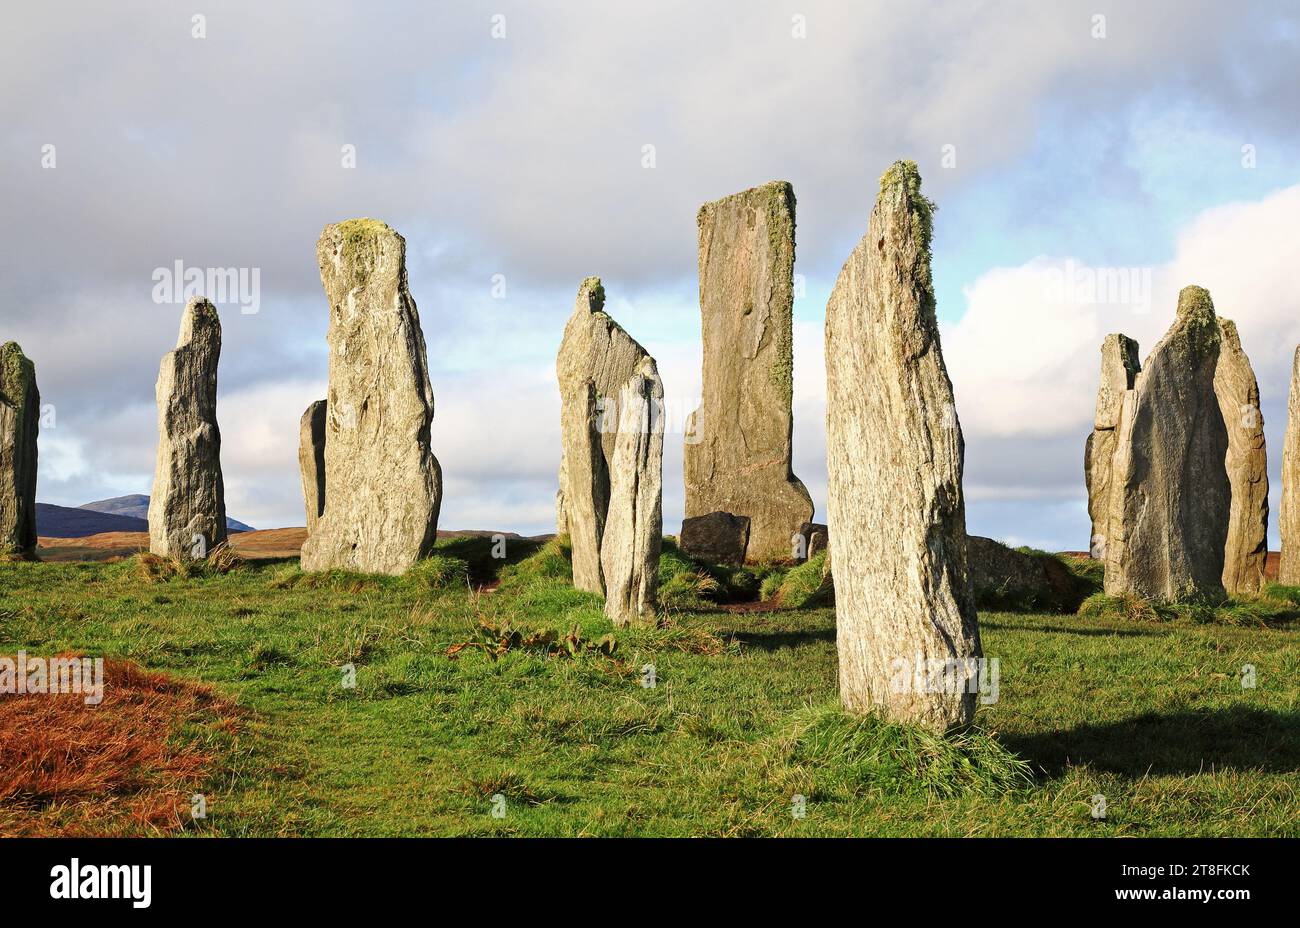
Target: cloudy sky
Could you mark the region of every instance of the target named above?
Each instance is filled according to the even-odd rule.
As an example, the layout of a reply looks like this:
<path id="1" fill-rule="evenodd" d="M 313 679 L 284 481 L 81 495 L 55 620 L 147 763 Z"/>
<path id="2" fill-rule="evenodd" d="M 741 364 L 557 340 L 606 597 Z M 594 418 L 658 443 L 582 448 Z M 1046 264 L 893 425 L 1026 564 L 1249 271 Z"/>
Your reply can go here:
<path id="1" fill-rule="evenodd" d="M 199 2 L 32 3 L 8 12 L 0 43 L 0 198 L 8 219 L 0 233 L 0 340 L 17 339 L 36 363 L 42 395 L 56 419 L 41 435 L 39 500 L 68 505 L 150 489 L 156 439 L 153 388 L 160 356 L 174 345 L 181 306 L 153 300 L 155 268 L 257 268 L 258 312 L 225 303 L 219 404 L 229 514 L 259 527 L 303 524 L 296 454 L 298 417 L 325 389 L 327 312 L 313 246 L 324 224 L 355 216 L 381 217 L 407 237 L 411 289 L 420 308 L 437 407 L 432 440 L 446 477 L 442 527 L 548 531 L 560 452 L 554 354 L 581 278 L 602 276 L 613 315 L 659 359 L 671 412 L 691 408 L 701 384 L 694 214 L 701 203 L 777 178 L 792 181 L 798 198 L 794 464 L 825 518 L 823 309 L 838 270 L 864 230 L 881 172 L 896 158 L 915 159 L 938 209 L 933 256 L 944 345 L 967 442 L 968 527 L 972 532 L 1060 550 L 1087 547 L 1081 448 L 1090 426 L 1102 336 L 1123 330 L 1149 350 L 1172 319 L 1178 288 L 1199 282 L 1238 324 L 1263 390 L 1274 508 L 1291 356 L 1300 337 L 1300 282 L 1294 273 L 1300 197 L 1300 15 L 1278 3 L 1181 0 L 945 3 L 697 2 Z M 681 434 L 667 438 L 664 529 L 676 532 L 682 512 Z"/>

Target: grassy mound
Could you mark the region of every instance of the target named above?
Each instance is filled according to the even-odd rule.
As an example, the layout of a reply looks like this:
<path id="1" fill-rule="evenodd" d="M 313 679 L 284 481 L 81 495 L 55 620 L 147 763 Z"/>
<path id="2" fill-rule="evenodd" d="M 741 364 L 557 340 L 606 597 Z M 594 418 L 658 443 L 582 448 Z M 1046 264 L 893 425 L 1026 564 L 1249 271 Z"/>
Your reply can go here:
<path id="1" fill-rule="evenodd" d="M 949 798 L 970 794 L 994 794 L 1033 786 L 1032 767 L 1001 744 L 993 735 L 978 729 L 945 736 L 922 728 L 888 722 L 875 717 L 850 715 L 834 705 L 801 711 L 783 740 L 784 763 L 792 771 L 802 771 L 814 786 L 809 798 L 848 798 L 866 795 L 884 795 Z"/>
<path id="2" fill-rule="evenodd" d="M 1231 597 L 1223 602 L 1196 601 L 1165 603 L 1153 602 L 1131 594 L 1111 595 L 1096 593 L 1083 602 L 1078 611 L 1079 617 L 1088 619 L 1265 627 L 1286 626 L 1300 618 L 1300 588 L 1270 584 L 1256 597 Z"/>

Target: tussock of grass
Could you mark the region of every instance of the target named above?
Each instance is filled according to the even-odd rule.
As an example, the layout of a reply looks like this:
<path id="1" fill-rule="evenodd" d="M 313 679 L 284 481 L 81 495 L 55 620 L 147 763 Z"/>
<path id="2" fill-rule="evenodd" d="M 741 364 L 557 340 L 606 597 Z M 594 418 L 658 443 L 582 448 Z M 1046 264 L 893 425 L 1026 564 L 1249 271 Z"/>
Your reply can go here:
<path id="1" fill-rule="evenodd" d="M 992 734 L 978 729 L 946 736 L 918 727 L 888 722 L 873 716 L 854 716 L 835 706 L 814 707 L 800 712 L 780 742 L 786 767 L 797 777 L 800 772 L 811 778 L 818 796 L 841 798 L 875 794 L 948 798 L 975 793 L 991 794 L 1033 786 L 1031 766 L 1002 745 Z"/>
<path id="2" fill-rule="evenodd" d="M 210 551 L 207 558 L 200 560 L 187 559 L 174 556 L 163 557 L 144 550 L 131 559 L 135 566 L 136 577 L 148 583 L 167 582 L 174 579 L 208 578 L 221 576 L 246 568 L 248 562 L 227 543 L 223 543 Z"/>
<path id="3" fill-rule="evenodd" d="M 1222 603 L 1202 602 L 1156 603 L 1131 594 L 1109 595 L 1097 593 L 1085 600 L 1078 613 L 1081 618 L 1199 625 L 1212 624 L 1235 626 L 1274 627 L 1289 624 L 1300 618 L 1300 588 L 1270 584 L 1256 597 L 1233 597 Z"/>
<path id="4" fill-rule="evenodd" d="M 775 594 L 782 607 L 795 609 L 831 606 L 834 602 L 833 581 L 829 574 L 824 575 L 825 552 L 820 552 L 804 562 L 794 567 L 784 574 Z"/>
<path id="5" fill-rule="evenodd" d="M 469 566 L 465 560 L 443 555 L 435 554 L 418 562 L 406 571 L 403 577 L 407 582 L 437 590 L 452 587 L 466 588 L 469 583 Z"/>
<path id="6" fill-rule="evenodd" d="M 777 564 L 755 564 L 739 566 L 710 564 L 695 560 L 684 552 L 671 540 L 665 538 L 661 554 L 659 576 L 659 598 L 662 605 L 670 609 L 693 610 L 706 609 L 715 604 L 750 601 L 760 597 L 765 583 L 779 583 L 785 572 L 785 566 Z"/>

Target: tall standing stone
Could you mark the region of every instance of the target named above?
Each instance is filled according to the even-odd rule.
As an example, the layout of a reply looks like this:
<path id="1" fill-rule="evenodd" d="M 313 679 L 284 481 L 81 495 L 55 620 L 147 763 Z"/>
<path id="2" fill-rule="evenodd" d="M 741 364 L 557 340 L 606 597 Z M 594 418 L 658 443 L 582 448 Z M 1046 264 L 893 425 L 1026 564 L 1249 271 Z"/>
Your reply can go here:
<path id="1" fill-rule="evenodd" d="M 327 400 L 318 400 L 308 406 L 300 421 L 299 463 L 304 499 L 307 532 L 311 533 L 324 510 L 326 486 L 325 481 L 325 463 L 326 423 L 328 404 Z"/>
<path id="2" fill-rule="evenodd" d="M 930 268 L 931 204 L 922 195 L 915 163 L 898 161 L 884 176 L 866 234 L 845 263 L 827 305 L 826 332 L 829 547 L 834 563 L 840 691 L 846 709 L 945 730 L 971 722 L 977 697 L 969 688 L 982 650 L 968 569 L 962 482 L 964 443 L 940 346 Z M 939 681 L 947 674 L 957 685 L 926 685 L 925 677 L 938 669 Z"/>
<path id="3" fill-rule="evenodd" d="M 1124 334 L 1108 334 L 1101 345 L 1100 384 L 1096 401 L 1094 425 L 1085 445 L 1084 471 L 1088 495 L 1088 510 L 1092 525 L 1090 548 L 1094 557 L 1104 557 L 1111 484 L 1111 467 L 1117 439 L 1117 430 L 1125 397 L 1132 391 L 1136 376 L 1141 370 L 1138 343 Z"/>
<path id="4" fill-rule="evenodd" d="M 1214 382 L 1216 395 L 1227 433 L 1228 443 L 1225 465 L 1230 486 L 1230 509 L 1222 579 L 1226 592 L 1233 594 L 1255 594 L 1263 586 L 1267 547 L 1268 496 L 1267 455 L 1258 383 L 1248 358 L 1243 350 L 1235 323 L 1220 316 L 1221 347 Z"/>
<path id="5" fill-rule="evenodd" d="M 1279 520 L 1281 546 L 1278 582 L 1289 585 L 1300 585 L 1300 346 L 1294 353 L 1288 400 L 1288 417 L 1283 449 L 1281 498 Z"/>
<path id="6" fill-rule="evenodd" d="M 1191 285 L 1180 292 L 1176 321 L 1150 354 L 1123 407 L 1112 466 L 1111 514 L 1106 542 L 1105 590 L 1109 595 L 1131 594 L 1155 601 L 1224 596 L 1223 573 L 1231 498 L 1225 463 L 1229 441 L 1214 388 L 1222 338 L 1210 295 L 1205 289 Z"/>
<path id="7" fill-rule="evenodd" d="M 560 469 L 560 494 L 557 500 L 557 528 L 566 527 L 572 547 L 573 580 L 577 588 L 602 594 L 606 591 L 601 562 L 601 550 L 610 503 L 612 462 L 616 451 L 618 406 L 621 392 L 650 355 L 604 311 L 605 291 L 598 277 L 588 277 L 582 282 L 558 352 L 556 366 L 561 399 L 562 459 Z"/>
<path id="8" fill-rule="evenodd" d="M 723 512 L 750 520 L 746 560 L 789 559 L 799 527 L 812 519 L 814 508 L 806 487 L 792 474 L 792 321 L 795 238 L 795 197 L 789 182 L 774 182 L 703 205 L 697 215 L 699 284 L 703 342 L 702 402 L 688 425 L 685 449 L 685 515 L 687 519 Z"/>
<path id="9" fill-rule="evenodd" d="M 222 339 L 220 320 L 215 306 L 204 297 L 191 298 L 184 312 L 176 348 L 163 357 L 156 386 L 159 437 L 155 474 L 148 510 L 150 549 L 156 555 L 186 559 L 201 559 L 227 539 L 224 485 L 220 460 L 221 438 L 216 414 L 218 366 Z"/>
<path id="10" fill-rule="evenodd" d="M 11 341 L 0 347 L 0 555 L 27 558 L 34 556 L 37 545 L 35 498 L 37 475 L 37 446 L 40 412 L 40 400 L 33 362 L 26 357 L 18 344 Z"/>
<path id="11" fill-rule="evenodd" d="M 618 431 L 610 471 L 610 499 L 600 553 L 606 595 L 605 612 L 614 624 L 653 623 L 656 617 L 658 574 L 662 532 L 663 387 L 653 358 L 644 357 L 620 394 Z"/>
<path id="12" fill-rule="evenodd" d="M 442 473 L 429 444 L 434 405 L 418 311 L 407 285 L 404 238 L 380 220 L 354 219 L 326 226 L 316 248 L 323 287 L 330 305 L 328 340 L 330 355 L 325 434 L 325 506 L 302 550 L 302 568 L 311 571 L 339 568 L 374 573 L 399 574 L 433 550 L 442 493 Z"/>

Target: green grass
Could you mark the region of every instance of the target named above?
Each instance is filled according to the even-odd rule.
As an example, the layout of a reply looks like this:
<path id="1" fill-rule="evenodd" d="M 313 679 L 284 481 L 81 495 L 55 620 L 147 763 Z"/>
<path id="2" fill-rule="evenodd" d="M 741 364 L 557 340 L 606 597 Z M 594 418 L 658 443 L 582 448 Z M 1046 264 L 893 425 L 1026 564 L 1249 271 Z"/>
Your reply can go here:
<path id="1" fill-rule="evenodd" d="M 301 573 L 295 561 L 245 564 L 228 572 L 150 578 L 137 563 L 0 563 L 0 653 L 78 651 L 129 658 L 155 670 L 210 683 L 244 709 L 242 731 L 199 733 L 224 761 L 205 788 L 209 814 L 197 833 L 248 835 L 1300 835 L 1300 624 L 1274 611 L 1267 622 L 1215 621 L 1099 610 L 1078 614 L 980 613 L 985 653 L 1000 663 L 999 701 L 980 707 L 974 730 L 948 740 L 838 711 L 833 609 L 819 606 L 731 612 L 720 604 L 773 570 L 718 571 L 694 563 L 666 544 L 660 580 L 680 593 L 662 628 L 613 630 L 597 596 L 572 589 L 565 543 L 511 542 L 505 563 L 492 558 L 490 539 L 457 539 L 439 544 L 437 561 L 403 578 Z M 1108 819 L 1094 822 L 1089 805 L 1094 794 L 1106 796 Z M 1266 600 L 1294 605 L 1300 591 L 1271 590 Z M 505 818 L 489 815 L 496 794 L 506 797 Z M 806 817 L 791 814 L 794 795 L 806 796 Z M 348 664 L 355 668 L 356 688 L 343 687 Z M 1240 685 L 1249 664 L 1256 686 Z"/>

